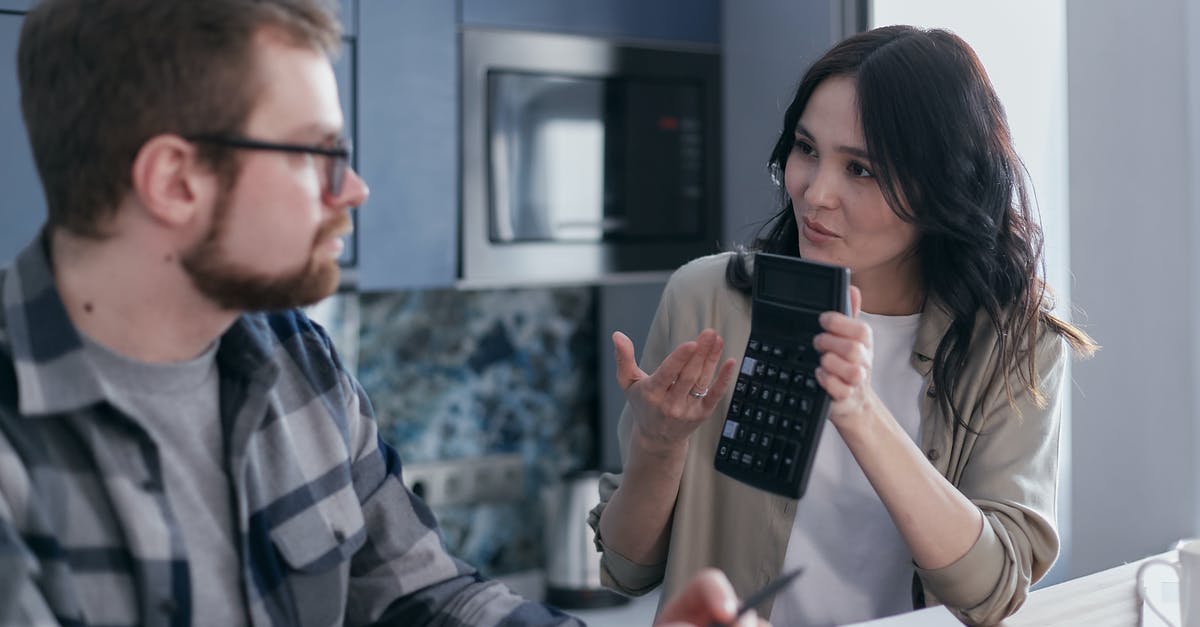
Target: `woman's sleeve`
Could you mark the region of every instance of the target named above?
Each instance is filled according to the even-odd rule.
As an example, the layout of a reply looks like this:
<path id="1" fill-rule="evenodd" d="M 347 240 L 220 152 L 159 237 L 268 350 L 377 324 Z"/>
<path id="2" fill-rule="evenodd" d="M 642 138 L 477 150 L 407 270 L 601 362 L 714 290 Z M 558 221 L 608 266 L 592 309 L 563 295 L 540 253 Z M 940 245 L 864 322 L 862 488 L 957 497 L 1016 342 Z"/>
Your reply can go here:
<path id="1" fill-rule="evenodd" d="M 1040 408 L 1031 393 L 1014 379 L 1014 410 L 1002 384 L 992 386 L 991 398 L 984 400 L 987 414 L 957 488 L 981 509 L 984 519 L 982 533 L 971 549 L 957 561 L 940 569 L 916 569 L 929 595 L 953 610 L 965 622 L 972 624 L 994 624 L 1016 611 L 1027 597 L 1029 587 L 1047 572 L 1057 557 L 1059 542 L 1056 526 L 1056 507 L 1061 416 L 1061 396 L 1069 356 L 1063 339 L 1047 329 L 1039 341 L 1036 363 L 1040 389 L 1047 403 Z"/>

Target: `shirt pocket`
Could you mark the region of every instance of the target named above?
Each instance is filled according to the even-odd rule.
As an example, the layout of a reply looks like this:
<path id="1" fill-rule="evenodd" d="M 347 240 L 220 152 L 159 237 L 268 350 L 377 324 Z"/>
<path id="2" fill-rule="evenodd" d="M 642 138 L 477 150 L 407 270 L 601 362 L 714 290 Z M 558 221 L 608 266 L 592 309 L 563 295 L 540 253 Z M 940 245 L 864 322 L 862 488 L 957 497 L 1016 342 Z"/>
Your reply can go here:
<path id="1" fill-rule="evenodd" d="M 344 507 L 310 508 L 279 524 L 270 531 L 270 538 L 280 557 L 287 567 L 279 600 L 286 606 L 291 617 L 290 623 L 306 627 L 315 626 L 340 625 L 345 617 L 351 559 L 368 539 L 361 510 L 356 502 Z"/>

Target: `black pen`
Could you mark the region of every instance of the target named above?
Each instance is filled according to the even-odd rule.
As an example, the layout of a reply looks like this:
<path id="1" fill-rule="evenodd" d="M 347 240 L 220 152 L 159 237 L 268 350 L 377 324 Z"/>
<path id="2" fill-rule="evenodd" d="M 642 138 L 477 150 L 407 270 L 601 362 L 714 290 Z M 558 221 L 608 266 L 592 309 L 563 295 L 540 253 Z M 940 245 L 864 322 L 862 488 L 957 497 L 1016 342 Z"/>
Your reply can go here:
<path id="1" fill-rule="evenodd" d="M 734 624 L 747 612 L 771 598 L 804 572 L 801 567 L 784 574 L 770 582 L 761 589 L 746 598 L 731 621 L 725 624 L 714 622 L 710 623 L 708 627 L 728 627 Z"/>

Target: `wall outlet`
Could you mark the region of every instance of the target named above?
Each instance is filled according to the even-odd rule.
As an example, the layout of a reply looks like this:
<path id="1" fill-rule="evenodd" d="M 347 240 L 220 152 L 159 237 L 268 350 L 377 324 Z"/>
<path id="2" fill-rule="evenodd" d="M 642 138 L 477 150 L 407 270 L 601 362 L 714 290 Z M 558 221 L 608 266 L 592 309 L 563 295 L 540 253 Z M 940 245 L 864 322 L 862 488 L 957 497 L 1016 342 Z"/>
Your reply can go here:
<path id="1" fill-rule="evenodd" d="M 516 454 L 506 454 L 448 461 L 406 464 L 401 471 L 405 485 L 432 507 L 469 504 L 520 501 L 525 495 L 523 456 Z"/>

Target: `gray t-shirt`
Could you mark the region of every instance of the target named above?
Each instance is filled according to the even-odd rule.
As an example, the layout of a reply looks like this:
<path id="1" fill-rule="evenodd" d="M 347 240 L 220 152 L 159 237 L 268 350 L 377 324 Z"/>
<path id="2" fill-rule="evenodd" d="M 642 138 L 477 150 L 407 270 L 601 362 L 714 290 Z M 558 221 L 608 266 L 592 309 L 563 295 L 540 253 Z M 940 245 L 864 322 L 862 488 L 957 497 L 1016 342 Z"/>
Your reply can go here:
<path id="1" fill-rule="evenodd" d="M 191 360 L 169 364 L 154 364 L 135 360 L 116 353 L 85 337 L 84 342 L 87 355 L 101 375 L 109 400 L 136 420 L 156 442 L 162 462 L 167 499 L 180 525 L 187 552 L 192 590 L 192 625 L 241 626 L 247 622 L 237 547 L 234 539 L 230 481 L 225 467 L 219 408 L 219 385 L 215 356 L 219 341 Z"/>

